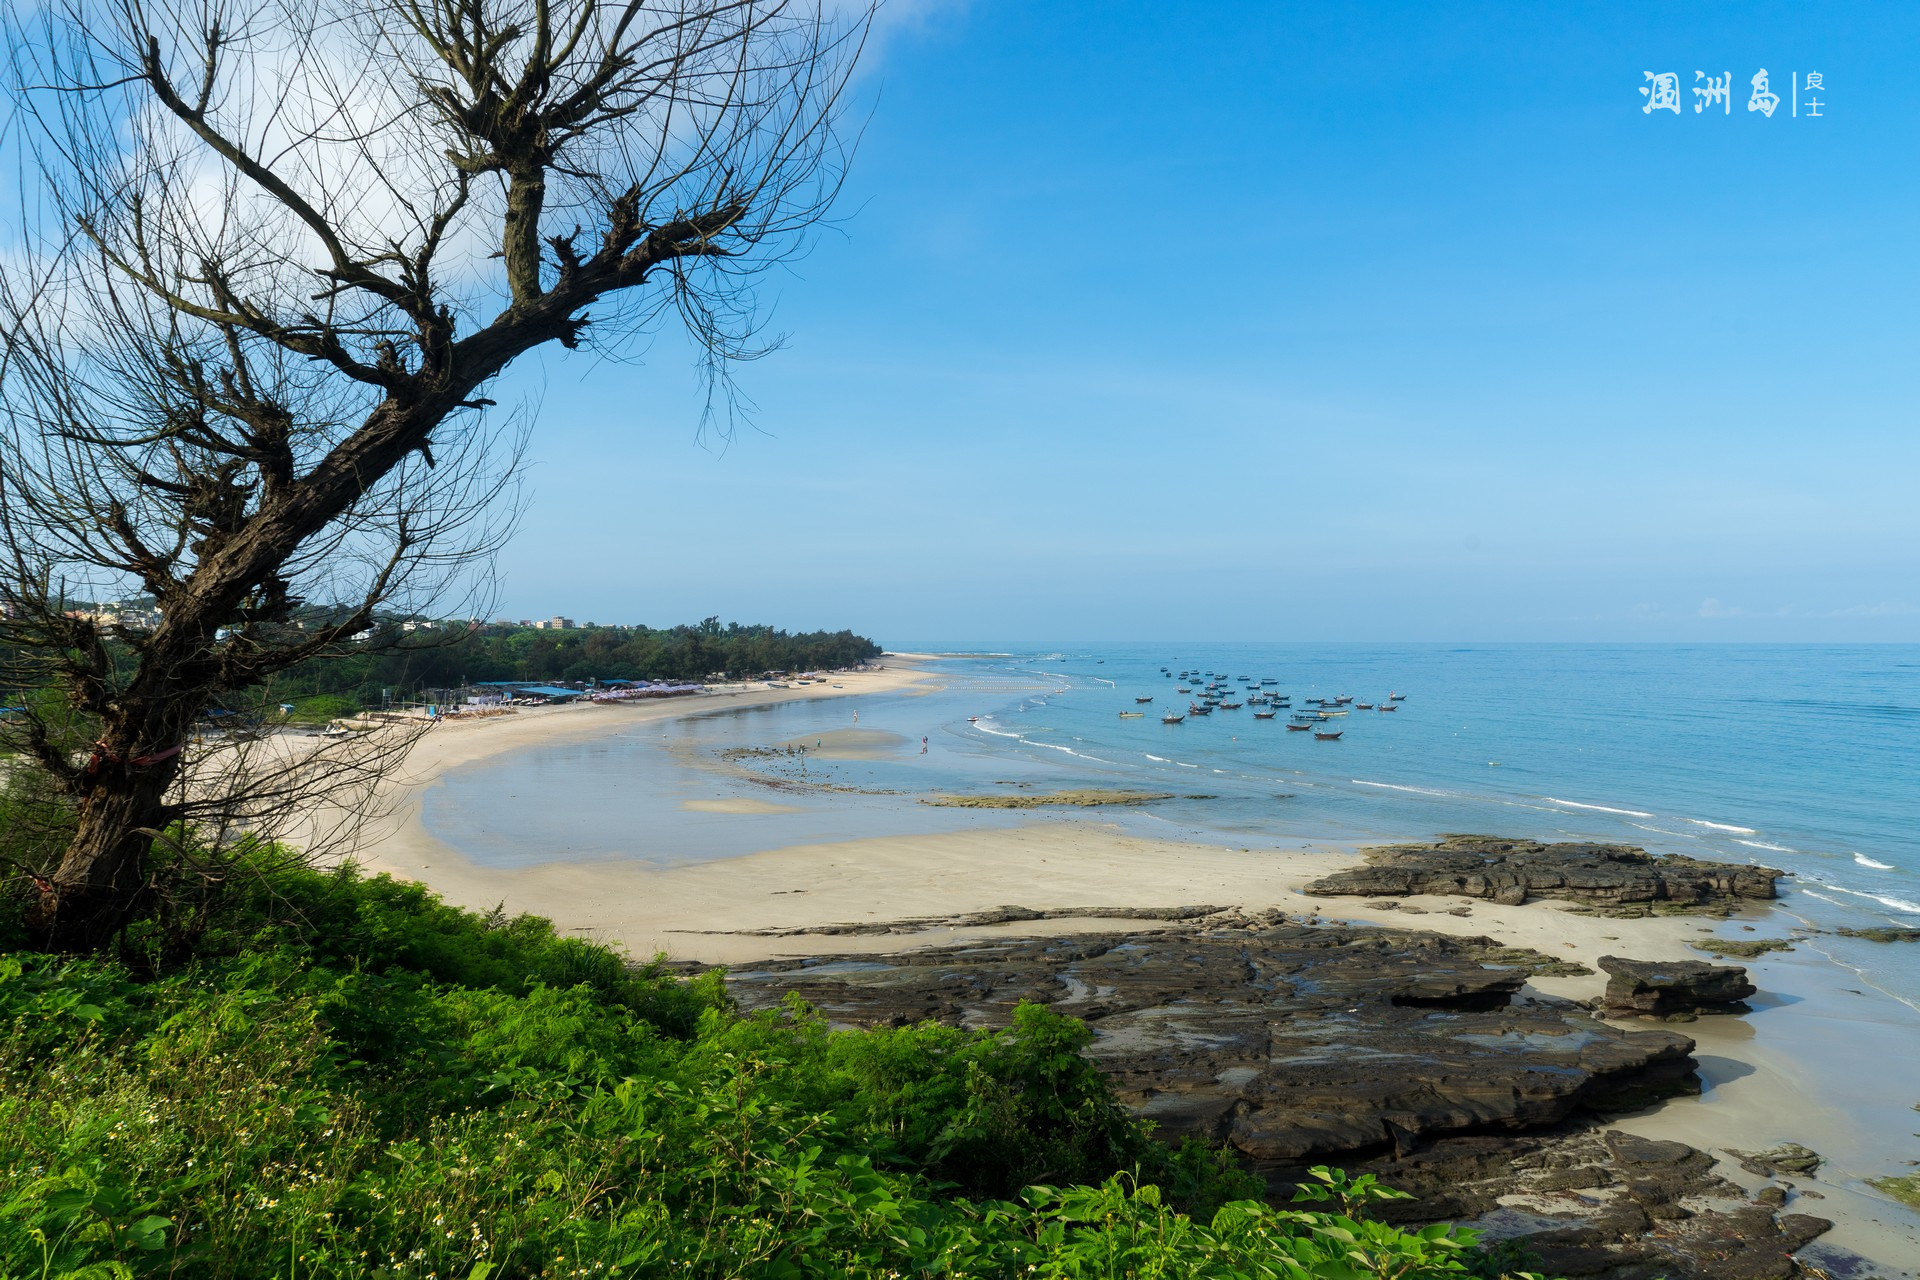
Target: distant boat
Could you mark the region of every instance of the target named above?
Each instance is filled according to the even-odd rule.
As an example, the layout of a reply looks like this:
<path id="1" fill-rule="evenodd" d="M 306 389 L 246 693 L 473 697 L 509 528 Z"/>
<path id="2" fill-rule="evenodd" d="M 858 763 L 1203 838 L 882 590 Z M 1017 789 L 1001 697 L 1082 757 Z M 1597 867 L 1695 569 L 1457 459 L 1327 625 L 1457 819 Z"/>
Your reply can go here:
<path id="1" fill-rule="evenodd" d="M 1375 704 L 1371 703 L 1354 703 L 1355 707 L 1358 709 L 1365 709 L 1369 710 L 1374 709 Z"/>
<path id="2" fill-rule="evenodd" d="M 1239 702 L 1224 702 L 1220 704 L 1221 709 L 1230 710 L 1242 709 L 1243 704 Z"/>
<path id="3" fill-rule="evenodd" d="M 1395 702 L 1405 701 L 1407 695 L 1402 695 L 1390 692 L 1388 701 Z"/>
<path id="4" fill-rule="evenodd" d="M 1182 694 L 1190 694 L 1193 690 L 1189 687 L 1185 686 L 1178 686 L 1175 692 Z"/>
<path id="5" fill-rule="evenodd" d="M 1143 717 L 1145 713 L 1136 711 L 1134 712 L 1122 711 L 1118 713 L 1120 718 L 1139 718 Z"/>
<path id="6" fill-rule="evenodd" d="M 1336 705 L 1344 705 L 1354 702 L 1353 696 L 1343 695 L 1335 698 L 1334 701 Z"/>
<path id="7" fill-rule="evenodd" d="M 977 723 L 980 717 L 976 716 L 969 716 L 967 720 L 971 723 Z"/>
<path id="8" fill-rule="evenodd" d="M 1146 697 L 1136 697 L 1135 700 L 1136 704 L 1145 704 L 1153 702 L 1153 696 L 1148 696 Z"/>
<path id="9" fill-rule="evenodd" d="M 1308 723 L 1302 723 L 1290 722 L 1285 727 L 1290 731 L 1299 731 L 1304 732 L 1310 730 L 1313 726 Z"/>
<path id="10" fill-rule="evenodd" d="M 1172 713 L 1168 713 L 1162 717 L 1162 724 L 1177 724 L 1183 722 L 1185 716 Z"/>
<path id="11" fill-rule="evenodd" d="M 1270 720 L 1276 717 L 1277 712 L 1273 711 L 1255 711 L 1253 714 L 1256 719 Z"/>
<path id="12" fill-rule="evenodd" d="M 1390 703 L 1380 704 L 1377 709 L 1383 712 L 1397 711 L 1398 707 L 1394 703 Z"/>
<path id="13" fill-rule="evenodd" d="M 1190 704 L 1187 714 L 1199 716 L 1209 715 L 1213 708 L 1210 706 L 1198 706 Z"/>
<path id="14" fill-rule="evenodd" d="M 1265 678 L 1260 681 L 1261 685 L 1274 685 L 1278 683 L 1277 679 L 1273 678 Z"/>
<path id="15" fill-rule="evenodd" d="M 1314 735 L 1317 740 L 1336 740 L 1340 738 L 1343 731 L 1337 730 L 1315 730 Z"/>

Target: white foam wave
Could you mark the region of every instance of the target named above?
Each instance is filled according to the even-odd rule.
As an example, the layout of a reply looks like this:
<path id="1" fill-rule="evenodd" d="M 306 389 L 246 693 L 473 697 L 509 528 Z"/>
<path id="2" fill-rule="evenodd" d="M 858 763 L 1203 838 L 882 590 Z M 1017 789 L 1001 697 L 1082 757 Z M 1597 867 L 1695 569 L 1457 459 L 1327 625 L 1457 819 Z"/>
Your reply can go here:
<path id="1" fill-rule="evenodd" d="M 1147 759 L 1162 763 L 1172 763 L 1169 759 L 1157 756 L 1150 753 L 1142 753 Z"/>
<path id="2" fill-rule="evenodd" d="M 1393 790 L 1437 797 L 1455 798 L 1457 793 L 1408 785 L 1404 785 L 1357 779 L 1351 779 L 1351 784 Z"/>
<path id="3" fill-rule="evenodd" d="M 1920 915 L 1920 904 L 1897 898 L 1849 889 L 1836 885 L 1828 885 L 1834 891 L 1877 902 L 1892 909 L 1903 913 Z"/>
<path id="4" fill-rule="evenodd" d="M 1651 818 L 1654 814 L 1647 812 L 1564 800 L 1549 796 L 1545 798 L 1549 803 L 1577 809 L 1603 812 L 1632 817 Z"/>
<path id="5" fill-rule="evenodd" d="M 1700 838 L 1695 834 L 1672 831 L 1639 823 L 1628 823 L 1638 829 L 1678 838 L 1693 839 Z"/>
<path id="6" fill-rule="evenodd" d="M 1684 821 L 1696 825 L 1715 830 L 1738 834 L 1750 835 L 1757 834 L 1756 829 L 1699 819 L 1685 818 Z"/>
<path id="7" fill-rule="evenodd" d="M 1194 769 L 1201 767 L 1196 764 L 1192 764 L 1184 762 L 1175 762 L 1180 767 Z"/>
<path id="8" fill-rule="evenodd" d="M 1762 841 L 1748 840 L 1736 840 L 1735 843 L 1749 847 L 1772 852 L 1795 853 L 1800 851 L 1789 847 Z"/>
<path id="9" fill-rule="evenodd" d="M 1019 739 L 1020 735 L 1016 732 L 1008 731 L 990 727 L 984 722 L 974 722 L 973 728 L 991 735 Z"/>
<path id="10" fill-rule="evenodd" d="M 1893 865 L 1877 861 L 1857 852 L 1852 854 L 1855 862 L 1864 867 L 1877 870 L 1891 870 L 1895 869 Z"/>

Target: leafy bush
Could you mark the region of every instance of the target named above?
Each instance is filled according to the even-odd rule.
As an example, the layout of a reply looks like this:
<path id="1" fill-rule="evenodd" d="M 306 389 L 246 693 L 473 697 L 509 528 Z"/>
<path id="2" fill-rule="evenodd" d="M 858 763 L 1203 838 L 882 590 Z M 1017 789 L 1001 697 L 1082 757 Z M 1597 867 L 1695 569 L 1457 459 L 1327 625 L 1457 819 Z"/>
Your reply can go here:
<path id="1" fill-rule="evenodd" d="M 987 1034 L 931 1025 L 865 1033 L 833 1032 L 802 1003 L 744 1018 L 731 1009 L 715 974 L 682 982 L 657 965 L 633 971 L 604 949 L 557 936 L 545 921 L 455 911 L 414 885 L 270 865 L 205 913 L 193 957 L 159 964 L 131 938 L 123 957 L 74 960 L 24 953 L 0 955 L 0 1277 L 431 1277 L 690 1276 L 1395 1277 L 1405 1280 L 1471 1274 L 1477 1263 L 1467 1232 L 1399 1232 L 1360 1214 L 1384 1189 L 1325 1170 L 1302 1208 L 1264 1206 L 1230 1159 L 1194 1146 L 1175 1153 L 1148 1141 L 1081 1053 L 1088 1035 L 1078 1022 L 1026 1005 L 1008 1030 Z"/>

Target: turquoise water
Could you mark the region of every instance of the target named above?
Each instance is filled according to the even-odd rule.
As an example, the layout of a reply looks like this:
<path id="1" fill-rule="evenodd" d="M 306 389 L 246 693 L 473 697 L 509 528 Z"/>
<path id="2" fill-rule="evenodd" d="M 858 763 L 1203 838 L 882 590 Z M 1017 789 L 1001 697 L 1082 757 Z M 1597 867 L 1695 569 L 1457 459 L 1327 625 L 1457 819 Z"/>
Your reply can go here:
<path id="1" fill-rule="evenodd" d="M 1335 838 L 1400 838 L 1466 832 L 1630 842 L 1660 852 L 1760 863 L 1795 873 L 1784 907 L 1815 926 L 1920 925 L 1920 646 L 1210 645 L 1033 646 L 953 663 L 956 673 L 998 684 L 1024 677 L 1034 688 L 943 727 L 956 753 L 1014 758 L 1102 783 L 1218 796 L 1205 802 L 1171 802 L 1127 819 L 1134 826 L 1225 840 L 1254 839 L 1267 832 Z M 1122 720 L 1119 711 L 1183 709 L 1190 700 L 1159 667 L 1265 680 L 1300 709 L 1307 697 L 1407 695 L 1394 714 L 1352 710 L 1337 742 L 1285 731 L 1285 716 L 1257 722 L 1252 707 L 1164 726 L 1156 715 Z M 1920 1008 L 1920 945 L 1823 937 L 1812 945 L 1908 1003 Z"/>
<path id="2" fill-rule="evenodd" d="M 604 738 L 514 752 L 453 771 L 425 797 L 427 828 L 478 861 L 502 866 L 587 857 L 640 859 L 660 865 L 728 857 L 784 845 L 1035 821 L 1036 814 L 925 808 L 914 801 L 929 790 L 984 791 L 1001 784 L 1125 787 L 1201 797 L 1091 815 L 1144 834 L 1238 845 L 1297 837 L 1332 840 L 1424 839 L 1450 832 L 1629 842 L 1660 852 L 1761 863 L 1794 872 L 1781 908 L 1814 927 L 1920 926 L 1920 647 L 1280 645 L 1009 646 L 940 663 L 945 686 L 933 693 L 782 703 L 642 724 Z M 1159 666 L 1265 679 L 1301 709 L 1307 697 L 1407 695 L 1394 714 L 1351 710 L 1338 742 L 1285 731 L 1285 717 L 1257 722 L 1249 708 L 1163 726 L 1158 713 L 1188 704 Z M 854 725 L 895 737 L 867 759 L 814 758 L 807 778 L 845 789 L 771 791 L 714 774 L 711 755 L 732 746 L 802 741 Z M 1803 943 L 1920 1010 L 1920 945 L 1823 936 Z M 726 794 L 778 801 L 786 813 L 720 816 L 685 806 Z"/>

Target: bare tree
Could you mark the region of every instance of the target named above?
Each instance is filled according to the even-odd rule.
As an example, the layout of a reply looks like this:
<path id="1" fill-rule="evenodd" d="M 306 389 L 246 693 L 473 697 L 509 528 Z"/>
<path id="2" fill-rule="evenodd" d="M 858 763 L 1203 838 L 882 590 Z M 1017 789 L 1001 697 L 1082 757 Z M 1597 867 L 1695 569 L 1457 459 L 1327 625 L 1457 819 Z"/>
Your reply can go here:
<path id="1" fill-rule="evenodd" d="M 606 350 L 670 324 L 689 333 L 725 409 L 730 363 L 760 353 L 754 280 L 825 216 L 844 171 L 843 96 L 871 11 L 841 17 L 795 0 L 113 0 L 17 1 L 10 32 L 23 142 L 43 179 L 25 190 L 18 241 L 0 274 L 0 596 L 15 685 L 57 685 L 65 703 L 14 714 L 7 733 L 73 799 L 77 826 L 56 867 L 39 879 L 33 918 L 51 946 L 88 947 L 121 926 L 150 892 L 154 842 L 173 826 L 214 815 L 221 826 L 382 766 L 391 753 L 253 769 L 191 741 L 205 713 L 293 665 L 339 652 L 381 615 L 476 589 L 474 573 L 511 522 L 516 423 L 484 394 L 513 359 L 548 344 Z M 154 601 L 148 623 L 98 618 L 79 605 L 134 591 Z"/>

